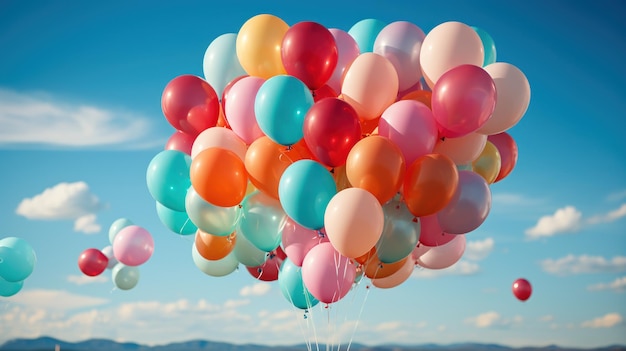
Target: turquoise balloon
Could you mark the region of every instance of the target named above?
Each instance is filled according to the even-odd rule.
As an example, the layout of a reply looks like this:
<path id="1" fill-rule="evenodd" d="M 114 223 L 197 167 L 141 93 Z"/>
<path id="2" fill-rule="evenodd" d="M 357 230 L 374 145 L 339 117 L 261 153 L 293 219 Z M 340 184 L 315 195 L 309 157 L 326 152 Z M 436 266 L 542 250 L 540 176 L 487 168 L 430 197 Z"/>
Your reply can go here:
<path id="1" fill-rule="evenodd" d="M 22 289 L 23 285 L 23 281 L 14 282 L 10 282 L 5 280 L 0 277 L 0 296 L 7 297 L 8 297 L 12 296 L 16 294 Z"/>
<path id="2" fill-rule="evenodd" d="M 324 214 L 327 206 L 331 199 L 337 192 L 336 184 L 330 172 L 321 163 L 311 160 L 298 160 L 286 168 L 281 177 L 279 183 L 279 198 L 282 206 L 287 215 L 297 223 L 304 227 L 315 230 L 320 229 L 324 227 Z"/>
<path id="3" fill-rule="evenodd" d="M 129 290 L 135 287 L 139 281 L 140 273 L 138 266 L 129 266 L 119 263 L 113 267 L 112 272 L 112 279 L 115 286 L 121 290 Z"/>
<path id="4" fill-rule="evenodd" d="M 279 201 L 259 191 L 256 191 L 246 197 L 242 203 L 242 214 L 237 227 L 237 232 L 239 236 L 243 235 L 255 246 L 261 250 L 267 252 L 274 250 L 281 244 L 282 232 L 287 216 L 282 207 Z"/>
<path id="5" fill-rule="evenodd" d="M 15 237 L 8 237 L 0 240 L 0 278 L 1 278 L 8 282 L 17 282 L 22 281 L 28 277 L 33 272 L 36 261 L 36 256 L 34 251 L 30 244 L 26 240 Z"/>
<path id="6" fill-rule="evenodd" d="M 476 32 L 479 36 L 482 42 L 484 50 L 484 56 L 483 67 L 496 62 L 496 47 L 493 38 L 484 30 L 478 27 L 472 26 L 472 27 Z"/>
<path id="7" fill-rule="evenodd" d="M 302 309 L 308 309 L 318 304 L 319 302 L 308 290 L 305 286 L 302 278 L 301 267 L 296 266 L 289 258 L 286 258 L 281 265 L 278 277 L 278 283 L 284 297 L 297 308 Z"/>
<path id="8" fill-rule="evenodd" d="M 350 28 L 348 32 L 355 40 L 360 50 L 360 53 L 373 52 L 373 49 L 376 38 L 381 30 L 388 24 L 384 22 L 376 19 L 365 19 L 356 23 Z"/>
<path id="9" fill-rule="evenodd" d="M 150 193 L 154 200 L 171 209 L 177 211 L 185 211 L 185 199 L 187 191 L 191 185 L 190 174 L 191 157 L 183 152 L 176 150 L 164 150 L 159 153 L 153 158 L 149 164 L 146 175 L 147 186 Z"/>
<path id="10" fill-rule="evenodd" d="M 112 245 L 115 237 L 119 231 L 125 227 L 135 224 L 132 221 L 126 218 L 119 218 L 112 223 L 109 228 L 109 241 Z"/>
<path id="11" fill-rule="evenodd" d="M 195 234 L 198 228 L 190 219 L 186 212 L 175 211 L 156 202 L 156 206 L 157 214 L 162 223 L 169 229 L 173 232 L 180 235 L 188 235 Z"/>
<path id="12" fill-rule="evenodd" d="M 306 114 L 314 102 L 314 100 L 311 92 L 303 82 L 297 78 L 289 75 L 278 75 L 270 78 L 262 84 L 257 93 L 254 104 L 254 110 L 257 122 L 262 132 L 275 142 L 279 144 L 287 146 L 295 144 L 303 138 L 303 127 Z"/>
<path id="13" fill-rule="evenodd" d="M 228 83 L 236 78 L 247 74 L 239 62 L 236 51 L 236 42 L 237 34 L 233 33 L 227 33 L 219 36 L 212 41 L 205 52 L 203 62 L 203 71 L 206 81 L 212 86 L 219 97 L 221 97 L 225 88 Z"/>

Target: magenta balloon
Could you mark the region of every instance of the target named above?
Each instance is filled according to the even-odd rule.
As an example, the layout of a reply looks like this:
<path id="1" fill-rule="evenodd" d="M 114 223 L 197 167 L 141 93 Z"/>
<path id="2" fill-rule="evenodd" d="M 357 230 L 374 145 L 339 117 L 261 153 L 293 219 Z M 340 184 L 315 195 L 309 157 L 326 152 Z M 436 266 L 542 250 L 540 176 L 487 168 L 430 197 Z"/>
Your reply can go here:
<path id="1" fill-rule="evenodd" d="M 468 134 L 477 130 L 487 122 L 495 109 L 496 95 L 496 87 L 492 77 L 482 68 L 474 65 L 466 64 L 451 68 L 441 76 L 433 88 L 432 95 L 432 113 L 440 128 L 440 135 L 446 137 L 458 137 Z"/>
<path id="2" fill-rule="evenodd" d="M 146 262 L 152 255 L 154 247 L 154 242 L 150 233 L 145 229 L 136 225 L 131 225 L 121 229 L 114 238 L 113 247 L 114 257 L 121 263 L 128 266 L 137 266 Z"/>
<path id="3" fill-rule="evenodd" d="M 336 92 L 340 92 L 344 73 L 349 66 L 360 53 L 359 47 L 355 39 L 347 32 L 340 29 L 332 28 L 328 29 L 335 39 L 338 55 L 336 66 L 330 78 L 326 84 Z"/>
<path id="4" fill-rule="evenodd" d="M 340 300 L 349 292 L 356 276 L 356 266 L 347 258 L 336 251 L 330 242 L 325 242 L 317 245 L 310 250 L 306 255 L 302 265 L 302 277 L 304 284 L 309 291 L 315 298 L 324 303 L 332 303 Z"/>
<path id="5" fill-rule="evenodd" d="M 483 177 L 473 171 L 463 170 L 459 172 L 459 180 L 457 189 L 455 194 L 449 203 L 441 210 L 437 214 L 440 226 L 444 232 L 452 234 L 465 234 L 479 227 L 488 216 L 491 206 L 491 191 L 488 184 Z"/>
<path id="6" fill-rule="evenodd" d="M 463 235 L 457 235 L 454 239 L 444 245 L 432 247 L 420 256 L 417 260 L 417 264 L 423 268 L 432 269 L 443 269 L 451 266 L 460 260 L 466 248 L 466 237 Z"/>
<path id="7" fill-rule="evenodd" d="M 300 225 L 287 216 L 282 232 L 282 245 L 287 256 L 296 266 L 301 267 L 307 253 L 315 246 L 323 242 L 327 242 L 329 241 L 322 228 L 321 233 L 316 230 L 309 229 Z"/>
<path id="8" fill-rule="evenodd" d="M 404 156 L 406 165 L 410 165 L 419 157 L 433 152 L 438 136 L 437 126 L 431 111 L 425 104 L 414 100 L 402 100 L 394 103 L 385 110 L 381 116 L 378 127 L 378 134 L 386 137 L 396 144 L 400 149 Z"/>
<path id="9" fill-rule="evenodd" d="M 427 246 L 432 247 L 443 245 L 447 243 L 453 239 L 456 235 L 445 233 L 439 224 L 439 220 L 436 213 L 432 215 L 424 216 L 419 218 L 421 228 L 419 240 L 420 243 Z"/>

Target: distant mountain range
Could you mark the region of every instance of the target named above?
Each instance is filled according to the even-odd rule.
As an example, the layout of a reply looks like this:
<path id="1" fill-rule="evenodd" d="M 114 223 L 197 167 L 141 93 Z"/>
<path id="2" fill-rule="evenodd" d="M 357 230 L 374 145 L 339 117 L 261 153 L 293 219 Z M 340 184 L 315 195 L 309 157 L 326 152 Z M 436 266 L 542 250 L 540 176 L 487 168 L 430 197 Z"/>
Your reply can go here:
<path id="1" fill-rule="evenodd" d="M 242 345 L 202 340 L 196 340 L 156 346 L 148 346 L 135 343 L 119 343 L 111 340 L 101 339 L 94 339 L 78 342 L 68 342 L 49 337 L 41 337 L 34 339 L 16 339 L 8 341 L 0 346 L 0 351 L 52 351 L 58 348 L 63 351 L 192 351 L 297 351 L 308 350 L 307 345 L 275 346 L 248 344 Z M 350 350 L 355 351 L 508 351 L 597 351 L 626 351 L 626 345 L 613 345 L 594 349 L 560 347 L 555 345 L 543 347 L 526 347 L 516 348 L 495 344 L 463 343 L 445 345 L 432 344 L 410 345 L 391 345 L 369 346 L 358 344 L 350 344 Z M 326 350 L 326 344 L 311 347 L 315 350 Z"/>

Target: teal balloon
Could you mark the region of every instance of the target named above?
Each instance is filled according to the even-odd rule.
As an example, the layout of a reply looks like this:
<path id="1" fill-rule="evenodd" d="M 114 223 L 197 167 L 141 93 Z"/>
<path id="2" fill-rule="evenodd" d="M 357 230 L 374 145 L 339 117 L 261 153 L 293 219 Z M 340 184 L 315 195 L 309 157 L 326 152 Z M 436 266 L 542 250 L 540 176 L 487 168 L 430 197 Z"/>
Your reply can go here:
<path id="1" fill-rule="evenodd" d="M 206 233 L 217 236 L 228 236 L 234 232 L 241 215 L 241 206 L 237 205 L 230 207 L 222 207 L 211 204 L 199 196 L 193 187 L 190 187 L 186 197 L 186 212 L 193 223 L 201 230 Z"/>
<path id="2" fill-rule="evenodd" d="M 176 211 L 164 206 L 158 202 L 156 202 L 156 206 L 157 214 L 162 223 L 170 230 L 175 233 L 181 235 L 188 235 L 195 234 L 198 228 L 190 219 L 186 212 Z"/>
<path id="3" fill-rule="evenodd" d="M 8 297 L 12 296 L 16 294 L 22 289 L 23 285 L 23 281 L 14 282 L 10 282 L 5 280 L 0 277 L 0 296 L 7 297 Z"/>
<path id="4" fill-rule="evenodd" d="M 259 266 L 265 263 L 268 252 L 262 250 L 255 246 L 245 235 L 241 235 L 237 232 L 235 246 L 232 252 L 235 257 L 237 261 L 246 266 L 250 267 L 254 267 Z"/>
<path id="5" fill-rule="evenodd" d="M 373 49 L 376 38 L 381 30 L 388 24 L 377 19 L 364 19 L 354 24 L 349 30 L 348 33 L 353 37 L 357 44 L 360 50 L 360 53 L 373 52 Z"/>
<path id="6" fill-rule="evenodd" d="M 301 267 L 296 266 L 289 258 L 285 258 L 281 265 L 278 277 L 278 283 L 284 297 L 297 308 L 305 310 L 317 305 L 319 302 L 308 290 L 304 284 L 302 277 Z"/>
<path id="7" fill-rule="evenodd" d="M 191 185 L 190 174 L 191 157 L 183 152 L 176 150 L 164 150 L 153 157 L 148 166 L 146 177 L 147 185 L 149 192 L 154 200 L 171 209 L 177 211 L 185 211 L 185 199 L 187 191 Z"/>
<path id="8" fill-rule="evenodd" d="M 279 181 L 279 187 L 278 191 L 281 204 L 284 210 L 289 217 L 297 223 L 306 228 L 317 230 L 324 227 L 324 214 L 327 206 L 331 199 L 337 192 L 336 184 L 332 175 L 323 165 L 318 162 L 311 160 L 298 160 L 286 168 Z"/>
<path id="9" fill-rule="evenodd" d="M 261 250 L 267 252 L 274 250 L 280 245 L 282 236 L 282 230 L 286 222 L 287 216 L 279 201 L 259 191 L 255 191 L 247 196 L 242 203 L 242 214 L 237 227 L 237 232 L 239 236 L 243 235 L 255 246 Z"/>
<path id="10" fill-rule="evenodd" d="M 109 228 L 109 241 L 112 245 L 115 237 L 120 230 L 126 227 L 134 224 L 132 221 L 126 218 L 119 218 L 112 223 Z"/>
<path id="11" fill-rule="evenodd" d="M 119 263 L 113 267 L 112 272 L 112 279 L 115 286 L 121 290 L 129 290 L 135 287 L 139 280 L 140 276 L 140 272 L 138 266 L 129 266 Z"/>
<path id="12" fill-rule="evenodd" d="M 478 27 L 472 26 L 472 27 L 476 32 L 479 36 L 482 42 L 484 50 L 484 56 L 483 67 L 496 62 L 496 47 L 493 38 L 484 30 Z"/>
<path id="13" fill-rule="evenodd" d="M 0 240 L 0 278 L 8 282 L 17 282 L 22 281 L 28 277 L 33 272 L 36 261 L 36 256 L 34 251 L 30 244 L 26 240 L 15 237 L 7 237 Z"/>
<path id="14" fill-rule="evenodd" d="M 415 217 L 403 202 L 394 198 L 383 206 L 384 218 L 384 222 L 383 231 L 376 245 L 376 252 L 379 259 L 382 263 L 393 263 L 403 259 L 413 252 L 418 242 L 421 231 L 421 226 L 418 220 L 414 221 Z"/>
<path id="15" fill-rule="evenodd" d="M 262 84 L 257 93 L 254 104 L 254 110 L 257 122 L 262 132 L 275 142 L 279 144 L 287 146 L 295 144 L 303 138 L 303 127 L 306 114 L 314 102 L 312 94 L 304 82 L 295 77 L 288 75 L 278 75 L 270 78 Z"/>
<path id="16" fill-rule="evenodd" d="M 219 36 L 212 41 L 205 52 L 203 62 L 203 72 L 206 80 L 212 87 L 220 98 L 227 84 L 236 78 L 247 74 L 239 62 L 236 51 L 236 42 L 237 34 L 233 33 L 227 33 Z"/>

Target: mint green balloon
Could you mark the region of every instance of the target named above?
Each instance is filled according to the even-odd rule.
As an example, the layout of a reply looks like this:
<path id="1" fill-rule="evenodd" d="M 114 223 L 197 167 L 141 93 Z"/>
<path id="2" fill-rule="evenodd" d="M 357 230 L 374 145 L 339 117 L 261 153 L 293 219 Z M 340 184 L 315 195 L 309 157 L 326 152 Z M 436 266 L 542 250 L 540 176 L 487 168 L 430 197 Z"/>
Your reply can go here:
<path id="1" fill-rule="evenodd" d="M 232 251 L 238 261 L 242 264 L 249 267 L 254 267 L 262 265 L 266 261 L 267 252 L 264 251 L 256 247 L 245 235 L 240 235 L 238 232 L 236 238 L 235 246 Z"/>
<path id="2" fill-rule="evenodd" d="M 126 218 L 119 218 L 112 223 L 109 228 L 109 241 L 112 245 L 115 237 L 120 230 L 126 227 L 134 224 L 132 221 Z"/>
<path id="3" fill-rule="evenodd" d="M 242 203 L 242 213 L 237 228 L 237 232 L 239 236 L 243 235 L 254 245 L 261 250 L 267 252 L 274 250 L 280 245 L 282 236 L 282 230 L 285 224 L 287 217 L 279 201 L 259 191 L 256 191 L 246 197 Z"/>
<path id="4" fill-rule="evenodd" d="M 28 277 L 33 272 L 36 261 L 36 256 L 34 251 L 30 244 L 26 240 L 15 237 L 7 237 L 0 240 L 0 278 L 1 278 L 8 282 L 17 282 L 22 281 Z"/>
<path id="5" fill-rule="evenodd" d="M 222 207 L 214 205 L 206 201 L 191 186 L 186 196 L 186 212 L 193 223 L 201 230 L 206 233 L 217 236 L 228 236 L 234 232 L 241 215 L 241 206 L 237 205 L 230 207 Z"/>
<path id="6" fill-rule="evenodd" d="M 210 276 L 216 277 L 220 277 L 225 276 L 233 272 L 238 268 L 239 262 L 232 251 L 228 255 L 221 259 L 217 260 L 208 260 L 201 256 L 194 243 L 192 246 L 192 258 L 194 263 L 199 270 L 206 274 Z"/>
<path id="7" fill-rule="evenodd" d="M 377 19 L 364 19 L 354 24 L 348 32 L 355 40 L 360 50 L 360 53 L 373 52 L 374 44 L 377 37 L 379 33 L 388 23 L 381 21 Z"/>
<path id="8" fill-rule="evenodd" d="M 203 71 L 206 81 L 212 86 L 219 97 L 221 97 L 227 84 L 236 78 L 247 74 L 239 62 L 236 51 L 236 44 L 237 34 L 233 33 L 227 33 L 219 36 L 212 41 L 205 52 L 203 62 Z"/>
<path id="9" fill-rule="evenodd" d="M 135 287 L 139 281 L 140 273 L 138 266 L 128 266 L 118 262 L 112 270 L 112 279 L 116 287 L 122 290 L 129 290 Z"/>
<path id="10" fill-rule="evenodd" d="M 405 204 L 399 200 L 394 199 L 383 205 L 384 219 L 383 231 L 376 245 L 376 250 L 379 260 L 383 263 L 393 263 L 405 258 L 412 253 L 418 242 L 421 230 L 421 226 L 418 220 L 414 221 L 415 216 L 411 213 Z"/>

